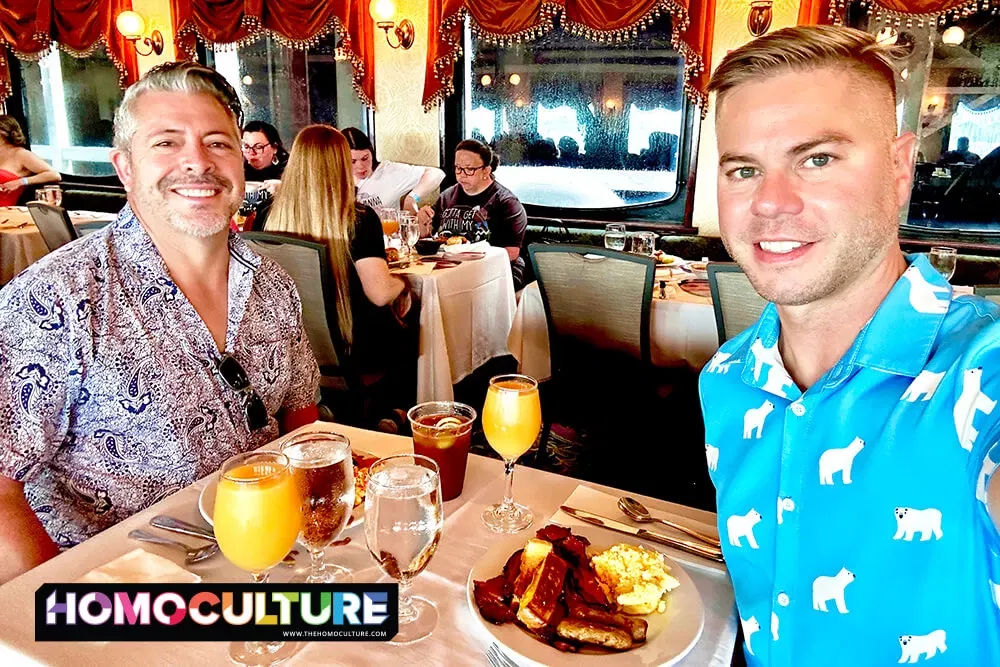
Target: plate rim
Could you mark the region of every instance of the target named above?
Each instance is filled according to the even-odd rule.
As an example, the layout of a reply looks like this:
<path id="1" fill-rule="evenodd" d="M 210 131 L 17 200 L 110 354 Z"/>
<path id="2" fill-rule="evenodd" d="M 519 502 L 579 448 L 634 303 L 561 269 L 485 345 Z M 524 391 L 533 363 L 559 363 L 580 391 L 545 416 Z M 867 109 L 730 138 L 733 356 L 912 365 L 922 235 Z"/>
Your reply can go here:
<path id="1" fill-rule="evenodd" d="M 625 535 L 608 535 L 607 546 L 622 542 L 636 544 L 658 552 L 663 555 L 674 576 L 689 588 L 697 602 L 700 613 L 697 630 L 689 644 L 675 656 L 664 662 L 640 663 L 644 665 L 656 664 L 665 667 L 676 664 L 690 654 L 703 635 L 705 624 L 705 604 L 693 579 L 681 563 L 664 553 L 661 549 L 638 538 Z M 466 597 L 468 609 L 481 629 L 512 658 L 533 665 L 547 665 L 536 657 L 522 654 L 505 643 L 501 637 L 494 633 L 494 629 L 500 627 L 485 620 L 481 615 L 475 603 L 473 592 L 474 573 L 486 558 L 518 537 L 525 541 L 535 534 L 525 535 L 528 531 L 511 535 L 489 547 L 472 566 L 466 581 Z M 634 655 L 633 651 L 588 654 L 582 653 L 563 653 L 551 647 L 546 647 L 563 655 L 588 662 L 615 657 Z M 591 535 L 604 535 L 598 527 L 574 525 L 565 525 L 575 533 L 591 539 Z M 537 525 L 541 527 L 548 525 L 564 525 L 551 520 Z M 546 646 L 536 641 L 539 646 Z"/>

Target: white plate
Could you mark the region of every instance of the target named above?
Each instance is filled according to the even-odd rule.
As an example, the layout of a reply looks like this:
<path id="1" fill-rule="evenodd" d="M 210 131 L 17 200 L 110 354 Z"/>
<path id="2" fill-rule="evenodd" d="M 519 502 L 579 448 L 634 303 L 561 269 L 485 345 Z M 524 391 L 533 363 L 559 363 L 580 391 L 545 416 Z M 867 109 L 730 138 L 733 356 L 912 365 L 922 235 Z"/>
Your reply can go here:
<path id="1" fill-rule="evenodd" d="M 664 263 L 657 260 L 656 264 L 656 268 L 678 268 L 688 262 L 686 260 L 678 256 L 665 253 L 663 253 L 663 257 L 672 259 L 672 261 L 668 263 Z"/>
<path id="2" fill-rule="evenodd" d="M 683 568 L 669 557 L 664 558 L 673 575 L 681 585 L 668 595 L 667 609 L 661 614 L 655 613 L 644 616 L 648 623 L 647 642 L 625 652 L 564 653 L 541 642 L 513 623 L 495 625 L 482 618 L 474 601 L 473 582 L 486 580 L 501 574 L 505 563 L 535 533 L 526 531 L 498 541 L 474 565 L 467 581 L 467 599 L 472 615 L 512 659 L 521 663 L 555 666 L 633 667 L 637 666 L 672 665 L 686 656 L 701 636 L 704 625 L 704 609 L 702 601 L 693 581 Z M 587 538 L 591 543 L 587 553 L 595 553 L 621 542 L 642 546 L 650 550 L 656 548 L 628 535 L 618 535 L 596 527 L 584 526 L 572 526 L 573 533 Z"/>

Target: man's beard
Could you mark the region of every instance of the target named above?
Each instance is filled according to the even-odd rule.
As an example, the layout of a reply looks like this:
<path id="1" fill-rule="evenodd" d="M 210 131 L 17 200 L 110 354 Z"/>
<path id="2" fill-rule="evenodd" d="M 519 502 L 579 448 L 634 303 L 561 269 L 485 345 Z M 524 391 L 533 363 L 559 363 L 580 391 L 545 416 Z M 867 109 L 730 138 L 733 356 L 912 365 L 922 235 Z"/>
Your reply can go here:
<path id="1" fill-rule="evenodd" d="M 239 207 L 240 201 L 234 197 L 230 199 L 224 212 L 208 210 L 202 211 L 180 211 L 170 205 L 168 198 L 170 188 L 186 185 L 196 188 L 200 186 L 211 185 L 221 189 L 220 197 L 227 198 L 233 191 L 233 182 L 214 174 L 206 174 L 199 177 L 163 177 L 156 184 L 146 188 L 140 188 L 136 194 L 147 216 L 154 213 L 174 229 L 194 238 L 208 238 L 218 234 L 228 228 L 231 219 Z"/>

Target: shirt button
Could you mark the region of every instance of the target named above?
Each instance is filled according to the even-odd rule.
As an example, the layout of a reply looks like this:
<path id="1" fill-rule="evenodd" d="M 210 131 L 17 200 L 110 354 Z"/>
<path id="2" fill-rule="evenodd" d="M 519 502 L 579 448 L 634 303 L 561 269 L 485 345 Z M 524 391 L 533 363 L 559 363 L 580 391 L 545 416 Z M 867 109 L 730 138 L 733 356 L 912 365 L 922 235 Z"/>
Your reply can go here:
<path id="1" fill-rule="evenodd" d="M 806 412 L 806 408 L 801 402 L 796 402 L 791 404 L 791 409 L 794 415 L 799 417 L 803 416 Z"/>

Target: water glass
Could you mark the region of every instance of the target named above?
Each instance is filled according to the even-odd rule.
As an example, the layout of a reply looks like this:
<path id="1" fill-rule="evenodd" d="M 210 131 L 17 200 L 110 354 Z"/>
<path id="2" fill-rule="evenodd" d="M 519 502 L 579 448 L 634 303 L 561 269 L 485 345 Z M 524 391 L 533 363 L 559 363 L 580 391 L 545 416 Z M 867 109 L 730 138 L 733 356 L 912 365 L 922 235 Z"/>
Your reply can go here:
<path id="1" fill-rule="evenodd" d="M 438 613 L 435 605 L 424 598 L 408 595 L 413 580 L 427 567 L 439 544 L 443 522 L 440 479 L 438 465 L 428 457 L 412 454 L 401 454 L 381 459 L 371 466 L 365 496 L 365 532 L 368 549 L 383 573 L 399 583 L 399 629 L 391 644 L 409 644 L 429 636 L 438 623 Z"/>
<path id="2" fill-rule="evenodd" d="M 415 215 L 405 211 L 401 211 L 399 215 L 400 220 L 399 225 L 401 244 L 401 257 L 405 258 L 413 255 L 415 251 L 414 248 L 416 243 L 420 237 L 420 228 Z"/>
<path id="3" fill-rule="evenodd" d="M 61 206 L 62 200 L 62 191 L 60 186 L 56 185 L 46 185 L 36 191 L 36 200 L 46 203 L 53 206 Z"/>
<path id="4" fill-rule="evenodd" d="M 632 243 L 631 252 L 635 254 L 646 255 L 652 255 L 655 249 L 656 234 L 648 231 L 636 232 L 632 237 Z"/>
<path id="5" fill-rule="evenodd" d="M 604 236 L 604 244 L 606 248 L 618 251 L 624 251 L 626 240 L 626 229 L 624 224 L 613 223 L 607 224 Z"/>
<path id="6" fill-rule="evenodd" d="M 932 267 L 936 269 L 946 280 L 950 280 L 955 272 L 957 264 L 957 253 L 956 248 L 937 246 L 931 248 L 929 255 L 929 261 Z"/>

